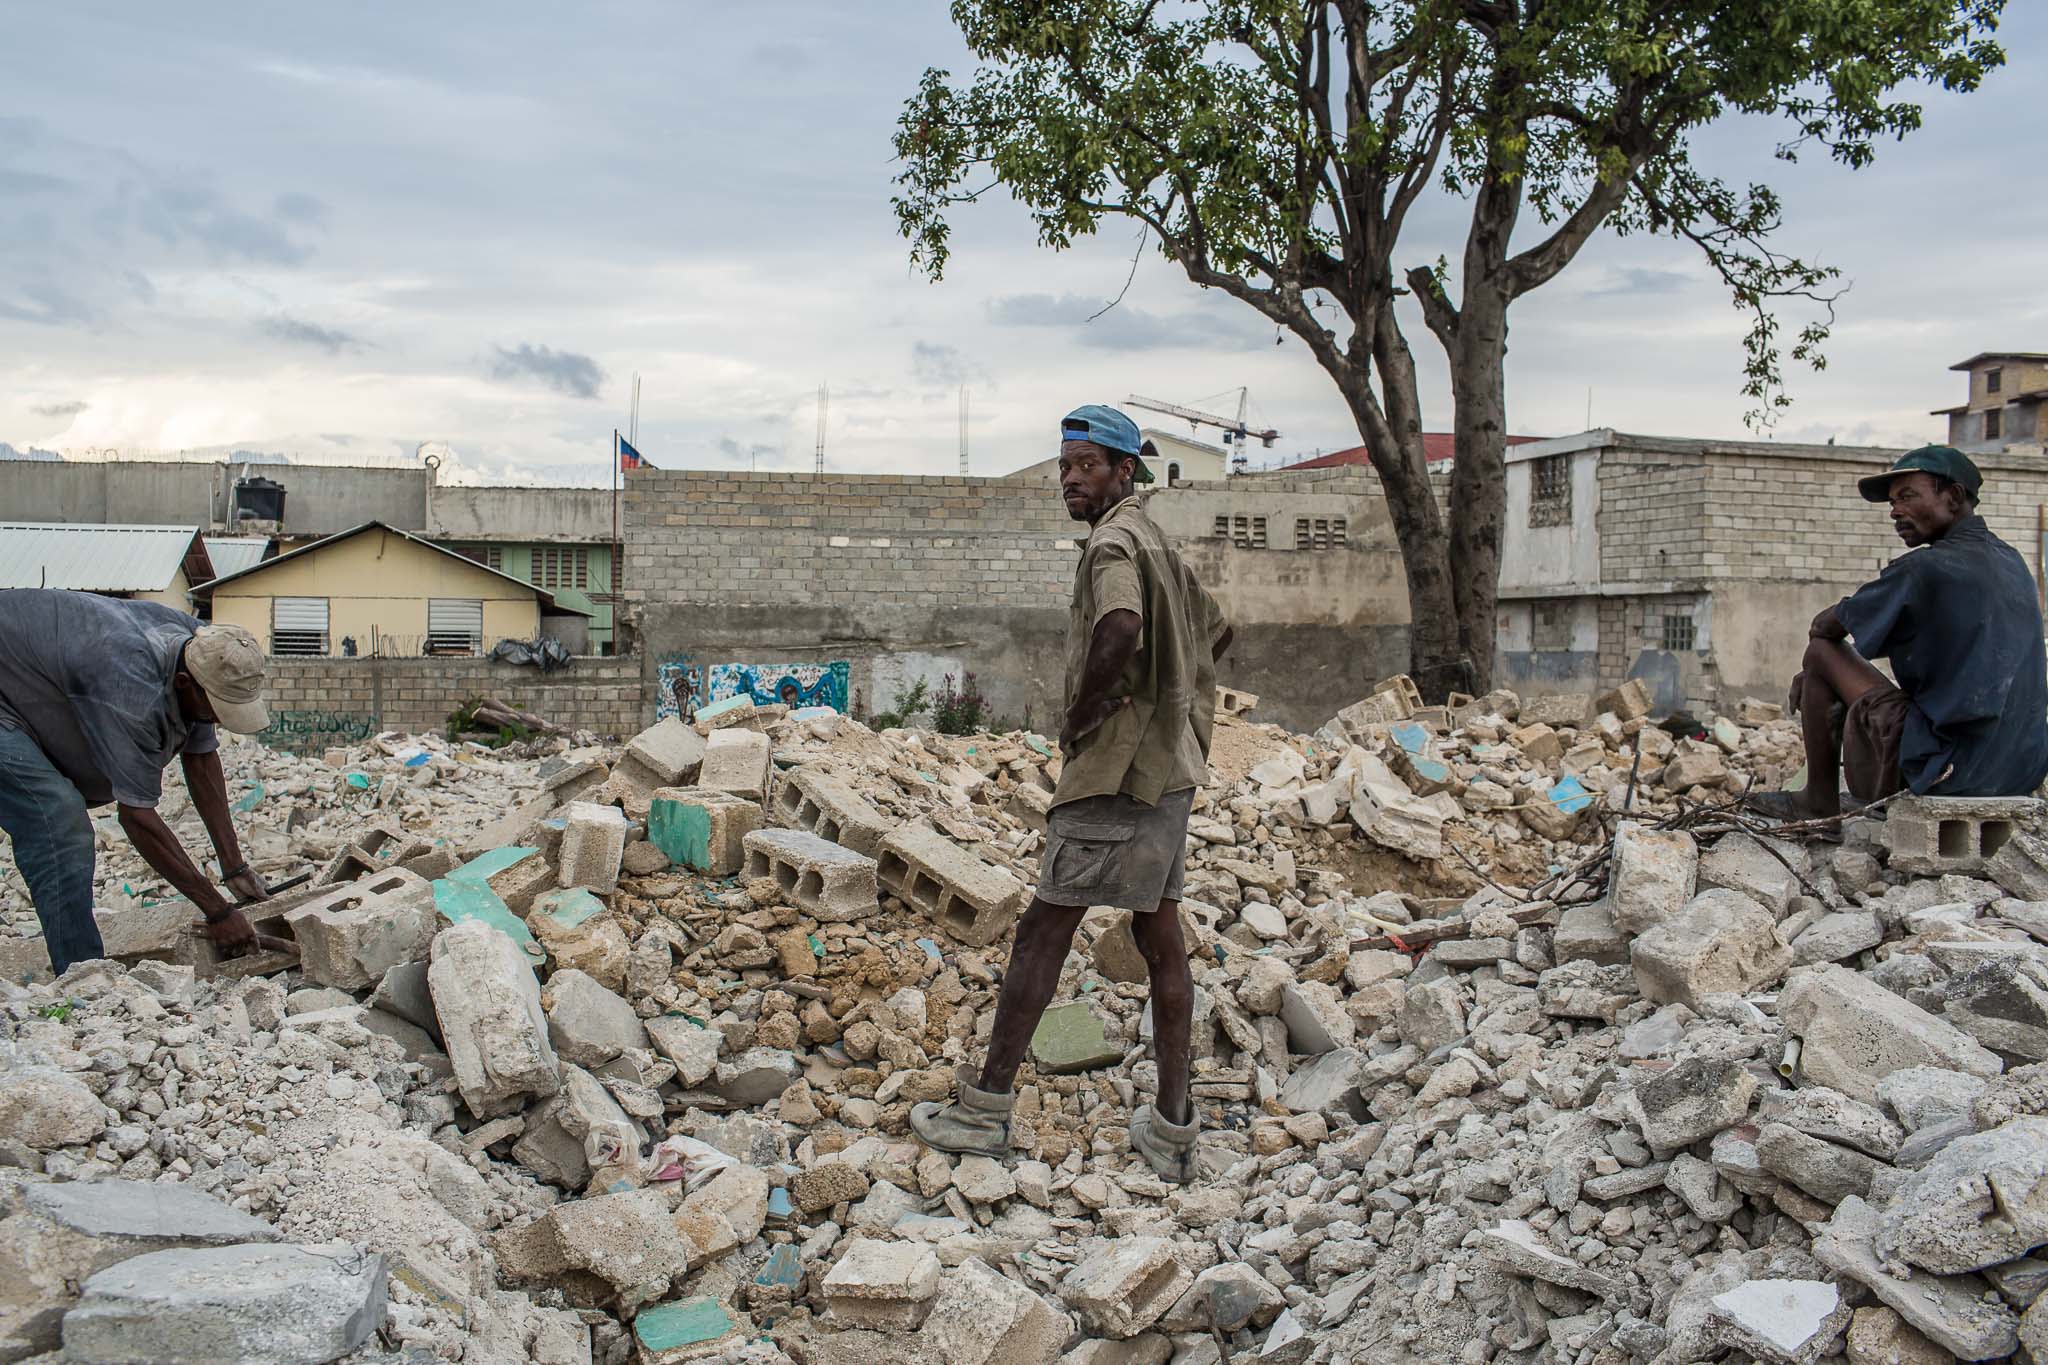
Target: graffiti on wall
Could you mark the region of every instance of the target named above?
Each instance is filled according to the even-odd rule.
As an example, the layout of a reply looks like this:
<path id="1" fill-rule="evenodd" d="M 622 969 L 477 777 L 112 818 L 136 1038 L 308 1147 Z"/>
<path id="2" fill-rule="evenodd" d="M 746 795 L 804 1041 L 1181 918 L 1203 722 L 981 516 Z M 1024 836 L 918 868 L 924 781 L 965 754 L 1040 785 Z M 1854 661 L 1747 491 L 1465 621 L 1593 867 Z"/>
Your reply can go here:
<path id="1" fill-rule="evenodd" d="M 364 741 L 371 736 L 377 726 L 377 717 L 371 714 L 310 710 L 272 711 L 272 725 L 256 737 L 273 748 L 302 753 Z"/>
<path id="2" fill-rule="evenodd" d="M 754 664 L 741 662 L 698 665 L 686 655 L 677 655 L 658 663 L 657 716 L 691 715 L 699 705 L 744 695 L 762 704 L 783 703 L 793 708 L 823 706 L 846 712 L 850 704 L 850 663 L 844 660 L 821 663 Z"/>

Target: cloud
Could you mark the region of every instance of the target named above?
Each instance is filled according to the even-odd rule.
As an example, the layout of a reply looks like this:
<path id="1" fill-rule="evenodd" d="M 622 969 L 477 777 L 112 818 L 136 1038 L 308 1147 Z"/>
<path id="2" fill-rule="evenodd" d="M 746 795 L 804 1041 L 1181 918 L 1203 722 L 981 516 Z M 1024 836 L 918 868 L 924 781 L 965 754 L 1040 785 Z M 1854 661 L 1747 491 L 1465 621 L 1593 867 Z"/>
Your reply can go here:
<path id="1" fill-rule="evenodd" d="M 1058 295 L 1040 293 L 1001 296 L 991 299 L 987 307 L 990 321 L 1000 326 L 1066 328 L 1076 344 L 1097 349 L 1128 353 L 1177 348 L 1212 350 L 1238 350 L 1271 345 L 1270 328 L 1247 309 L 1243 316 L 1224 321 L 1190 315 L 1159 315 L 1122 302 L 1104 311 L 1102 303 L 1072 292 Z"/>
<path id="2" fill-rule="evenodd" d="M 294 191 L 279 194 L 275 199 L 274 210 L 279 217 L 314 226 L 325 226 L 331 212 L 325 202 L 310 194 Z"/>
<path id="3" fill-rule="evenodd" d="M 737 461 L 758 461 L 761 457 L 775 458 L 780 456 L 780 446 L 757 442 L 744 445 L 733 437 L 725 436 L 716 441 L 716 449 L 722 456 Z"/>
<path id="4" fill-rule="evenodd" d="M 957 348 L 949 345 L 920 341 L 914 342 L 912 349 L 912 366 L 914 377 L 920 385 L 930 388 L 955 388 L 979 376 L 983 372 Z"/>
<path id="5" fill-rule="evenodd" d="M 96 324 L 100 318 L 99 310 L 72 292 L 45 279 L 32 279 L 16 284 L 14 300 L 0 293 L 0 318 L 54 326 L 73 324 Z"/>
<path id="6" fill-rule="evenodd" d="M 86 410 L 89 405 L 83 401 L 69 401 L 34 406 L 31 410 L 38 415 L 53 418 L 66 418 L 74 416 Z"/>
<path id="7" fill-rule="evenodd" d="M 498 346 L 491 367 L 492 378 L 514 383 L 525 378 L 535 378 L 564 395 L 585 399 L 597 398 L 605 379 L 605 373 L 590 356 L 523 343 L 516 350 Z"/>
<path id="8" fill-rule="evenodd" d="M 1690 285 L 1694 278 L 1689 272 L 1679 270 L 1636 267 L 1626 267 L 1602 271 L 1605 281 L 1585 291 L 1587 297 L 1638 296 L 1657 296 L 1675 294 Z"/>
<path id="9" fill-rule="evenodd" d="M 265 320 L 260 325 L 262 331 L 279 341 L 316 347 L 331 355 L 338 354 L 346 350 L 361 350 L 366 343 L 348 332 L 283 316 Z"/>

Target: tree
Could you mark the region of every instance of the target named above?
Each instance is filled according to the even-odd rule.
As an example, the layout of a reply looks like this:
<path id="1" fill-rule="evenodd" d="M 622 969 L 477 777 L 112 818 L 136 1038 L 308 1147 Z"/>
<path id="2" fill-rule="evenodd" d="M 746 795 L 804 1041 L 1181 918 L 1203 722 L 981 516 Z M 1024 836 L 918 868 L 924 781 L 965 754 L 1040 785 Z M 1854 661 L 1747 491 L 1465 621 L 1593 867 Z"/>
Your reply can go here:
<path id="1" fill-rule="evenodd" d="M 1727 114 L 1777 116 L 1789 129 L 1777 155 L 1788 163 L 1813 146 L 1852 168 L 1869 164 L 1878 143 L 1918 128 L 1922 111 L 1900 89 L 1924 82 L 1970 91 L 2004 58 L 1994 39 L 2001 0 L 1182 0 L 954 0 L 952 15 L 981 66 L 964 84 L 931 68 L 899 116 L 896 212 L 916 266 L 938 279 L 949 257 L 949 211 L 1000 185 L 1033 214 L 1042 244 L 1062 250 L 1109 218 L 1134 219 L 1195 284 L 1237 297 L 1304 343 L 1343 395 L 1382 482 L 1403 558 L 1412 618 L 1412 670 L 1426 697 L 1489 687 L 1505 495 L 1504 362 L 1511 304 L 1561 274 L 1598 229 L 1668 235 L 1695 246 L 1749 317 L 1744 386 L 1757 424 L 1785 405 L 1777 304 L 1804 299 L 1813 315 L 1791 342 L 1790 357 L 1819 367 L 1838 289 L 1835 269 L 1777 251 L 1780 201 L 1766 184 L 1735 187 L 1697 165 L 1688 138 Z M 1409 296 L 1449 360 L 1457 456 L 1441 508 L 1424 460 L 1416 369 L 1396 301 Z M 1405 260 L 1400 239 L 1419 198 L 1434 190 L 1470 203 L 1463 254 L 1456 265 Z"/>

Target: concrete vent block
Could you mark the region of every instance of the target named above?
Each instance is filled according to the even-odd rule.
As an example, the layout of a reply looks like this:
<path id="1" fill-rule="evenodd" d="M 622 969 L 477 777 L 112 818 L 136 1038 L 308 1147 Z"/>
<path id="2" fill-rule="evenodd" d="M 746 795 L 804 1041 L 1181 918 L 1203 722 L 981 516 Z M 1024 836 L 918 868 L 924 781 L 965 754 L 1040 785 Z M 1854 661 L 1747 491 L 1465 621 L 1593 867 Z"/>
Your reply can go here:
<path id="1" fill-rule="evenodd" d="M 799 830 L 758 830 L 745 836 L 747 878 L 773 877 L 791 903 L 825 923 L 863 919 L 878 908 L 877 861 Z"/>
<path id="2" fill-rule="evenodd" d="M 345 990 L 365 990 L 375 985 L 392 966 L 427 958 L 437 927 L 431 883 L 404 868 L 390 867 L 357 880 L 346 882 L 288 911 L 283 917 L 301 951 L 301 968 L 310 982 Z"/>
<path id="3" fill-rule="evenodd" d="M 424 838 L 408 835 L 393 826 L 374 826 L 332 858 L 315 880 L 318 885 L 333 885 L 355 880 L 432 851 L 433 845 Z"/>
<path id="4" fill-rule="evenodd" d="M 1242 715 L 1257 706 L 1260 700 L 1258 696 L 1244 691 L 1218 686 L 1215 690 L 1215 709 L 1220 715 L 1233 716 Z"/>
<path id="5" fill-rule="evenodd" d="M 810 833 L 867 857 L 875 857 L 881 842 L 897 824 L 870 805 L 851 785 L 820 768 L 799 767 L 785 775 L 777 788 L 774 805 L 777 823 Z"/>
<path id="6" fill-rule="evenodd" d="M 1905 796 L 1893 802 L 1888 809 L 1884 832 L 1891 867 L 1924 875 L 1954 874 L 1983 875 L 1993 859 L 2023 827 L 2037 821 L 2045 808 L 2036 798 L 1953 798 Z"/>
<path id="7" fill-rule="evenodd" d="M 1013 874 L 954 842 L 926 824 L 906 824 L 884 839 L 878 857 L 881 884 L 930 917 L 945 933 L 970 946 L 987 946 L 1006 934 L 1028 901 L 1028 890 Z"/>

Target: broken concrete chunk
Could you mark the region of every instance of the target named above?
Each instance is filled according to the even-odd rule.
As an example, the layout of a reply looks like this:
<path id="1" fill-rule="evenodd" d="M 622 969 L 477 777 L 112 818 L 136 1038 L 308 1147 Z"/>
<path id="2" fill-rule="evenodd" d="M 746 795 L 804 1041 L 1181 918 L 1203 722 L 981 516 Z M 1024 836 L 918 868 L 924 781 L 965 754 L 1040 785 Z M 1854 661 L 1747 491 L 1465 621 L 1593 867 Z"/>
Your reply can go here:
<path id="1" fill-rule="evenodd" d="M 1513 1273 L 1578 1290 L 1606 1299 L 1616 1298 L 1622 1291 L 1622 1283 L 1613 1277 L 1591 1269 L 1553 1250 L 1534 1227 L 1521 1219 L 1510 1219 L 1481 1232 L 1480 1250 L 1503 1268 Z"/>
<path id="2" fill-rule="evenodd" d="M 1775 916 L 1783 914 L 1793 897 L 1801 893 L 1801 885 L 1793 869 L 1803 866 L 1806 852 L 1800 846 L 1779 841 L 1764 841 L 1739 831 L 1722 837 L 1698 862 L 1698 883 L 1701 888 L 1722 888 L 1735 891 L 1766 907 Z"/>
<path id="3" fill-rule="evenodd" d="M 1622 822 L 1616 830 L 1611 858 L 1607 908 L 1614 928 L 1628 935 L 1638 934 L 1676 915 L 1694 896 L 1700 857 L 1692 836 L 1682 831 L 1655 831 L 1635 822 Z"/>
<path id="4" fill-rule="evenodd" d="M 622 928 L 593 893 L 581 888 L 552 890 L 539 897 L 527 917 L 527 926 L 555 969 L 576 969 L 613 992 L 624 989 L 632 949 Z"/>
<path id="5" fill-rule="evenodd" d="M 1644 997 L 1655 1002 L 1681 1001 L 1696 1008 L 1704 995 L 1726 992 L 1744 994 L 1777 980 L 1791 964 L 1791 950 L 1776 939 L 1776 917 L 1745 895 L 1723 888 L 1701 892 L 1678 913 L 1634 939 L 1630 957 Z"/>
<path id="6" fill-rule="evenodd" d="M 771 765 L 771 745 L 767 734 L 745 729 L 724 728 L 712 731 L 706 742 L 698 782 L 699 787 L 721 790 L 760 803 L 766 799 Z"/>
<path id="7" fill-rule="evenodd" d="M 1901 998 L 1859 973 L 1832 964 L 1795 971 L 1780 996 L 1778 1012 L 1788 1031 L 1802 1040 L 1798 1071 L 1805 1080 L 1830 1087 L 1864 1103 L 1877 1103 L 1877 1083 L 1893 1072 L 1920 1065 L 1934 1065 L 1983 1077 L 1997 1076 L 2004 1067 L 2000 1059 L 1956 1027 Z"/>
<path id="8" fill-rule="evenodd" d="M 1825 1203 L 1835 1204 L 1850 1196 L 1868 1198 L 1882 1165 L 1860 1152 L 1817 1138 L 1782 1123 L 1762 1123 L 1755 1146 L 1762 1167 Z"/>
<path id="9" fill-rule="evenodd" d="M 760 828 L 762 812 L 758 802 L 719 788 L 701 787 L 663 787 L 650 793 L 647 837 L 674 863 L 714 877 L 732 876 L 740 872 L 746 863 L 745 837 Z"/>
<path id="10" fill-rule="evenodd" d="M 1162 1237 L 1120 1237 L 1102 1243 L 1066 1274 L 1059 1287 L 1062 1298 L 1080 1313 L 1093 1331 L 1104 1336 L 1121 1339 L 1137 1335 L 1159 1319 L 1191 1285 L 1194 1278 L 1173 1255 L 1173 1243 Z"/>
<path id="11" fill-rule="evenodd" d="M 855 1241 L 823 1280 L 820 1287 L 829 1313 L 836 1319 L 853 1327 L 910 1332 L 921 1326 L 931 1310 L 940 1279 L 940 1263 L 930 1249 L 919 1244 L 890 1243 L 864 1238 Z"/>
<path id="12" fill-rule="evenodd" d="M 548 1020 L 550 1041 L 559 1057 L 585 1067 L 599 1067 L 628 1049 L 649 1047 L 648 1034 L 631 1004 L 577 969 L 557 970 L 541 994 L 541 1004 Z"/>
<path id="13" fill-rule="evenodd" d="M 575 801 L 564 809 L 565 826 L 557 861 L 559 885 L 566 888 L 582 888 L 608 894 L 616 889 L 628 830 L 627 818 L 620 808 Z"/>
<path id="14" fill-rule="evenodd" d="M 1107 1042 L 1102 1020 L 1086 1002 L 1075 1002 L 1047 1009 L 1033 1032 L 1030 1046 L 1032 1057 L 1039 1070 L 1056 1075 L 1072 1074 L 1111 1065 L 1122 1059 L 1122 1049 Z"/>
<path id="15" fill-rule="evenodd" d="M 105 1103 L 81 1082 L 66 1073 L 45 1067 L 25 1067 L 0 1074 L 0 1138 L 11 1139 L 34 1151 L 47 1152 L 90 1141 L 106 1129 L 109 1116 Z"/>
<path id="16" fill-rule="evenodd" d="M 308 981 L 345 990 L 363 990 L 375 985 L 392 966 L 425 959 L 438 926 L 431 883 L 395 866 L 343 884 L 285 912 L 284 917 L 300 949 L 302 971 Z"/>
<path id="17" fill-rule="evenodd" d="M 1757 1083 L 1755 1076 L 1736 1060 L 1692 1058 L 1638 1081 L 1633 1092 L 1642 1114 L 1643 1133 L 1654 1152 L 1671 1154 L 1743 1121 Z"/>
<path id="18" fill-rule="evenodd" d="M 1963 1360 L 1978 1361 L 2008 1357 L 2018 1346 L 2018 1317 L 1992 1294 L 1982 1280 L 1972 1276 L 1943 1277 L 1915 1271 L 1902 1278 L 1893 1277 L 1875 1249 L 1880 1215 L 1861 1199 L 1852 1196 L 1840 1204 L 1814 1246 L 1814 1254 L 1824 1265 L 1863 1284 L 1915 1328 Z"/>
<path id="19" fill-rule="evenodd" d="M 2023 1117 L 1989 1131 L 1955 1138 L 1912 1175 L 1880 1217 L 1877 1244 L 1881 1252 L 1938 1274 L 1951 1275 L 1987 1268 L 2023 1255 L 2048 1241 L 2048 1117 Z"/>
<path id="20" fill-rule="evenodd" d="M 445 1044 L 464 1103 L 480 1119 L 518 1111 L 531 1099 L 550 1097 L 559 1087 L 559 1074 L 535 975 L 517 944 L 487 923 L 475 920 L 445 929 L 433 940 L 429 984 Z"/>
<path id="21" fill-rule="evenodd" d="M 642 765 L 665 787 L 688 782 L 696 774 L 706 749 L 705 739 L 678 716 L 664 719 L 635 736 L 626 746 L 626 754 Z"/>
<path id="22" fill-rule="evenodd" d="M 1712 1298 L 1707 1317 L 1707 1334 L 1727 1346 L 1773 1365 L 1810 1365 L 1832 1352 L 1849 1326 L 1852 1311 L 1834 1284 L 1816 1280 L 1754 1279 Z"/>
<path id="23" fill-rule="evenodd" d="M 952 1365 L 1052 1365 L 1060 1356 L 1072 1331 L 1071 1321 L 1029 1289 L 997 1273 L 980 1260 L 972 1257 L 942 1274 L 934 1307 L 918 1335 L 917 1344 L 923 1358 Z"/>
<path id="24" fill-rule="evenodd" d="M 1872 1106 L 1823 1086 L 1809 1086 L 1794 1090 L 1766 1090 L 1761 1095 L 1757 1118 L 1758 1123 L 1783 1123 L 1803 1133 L 1855 1147 L 1881 1161 L 1894 1159 L 1906 1135 L 1901 1126 Z"/>
<path id="25" fill-rule="evenodd" d="M 2048 1059 L 2048 965 L 2032 955 L 2013 954 L 1988 958 L 1953 977 L 1947 985 L 1944 1011 L 1949 1021 L 1988 1048 L 2033 1062 Z"/>

